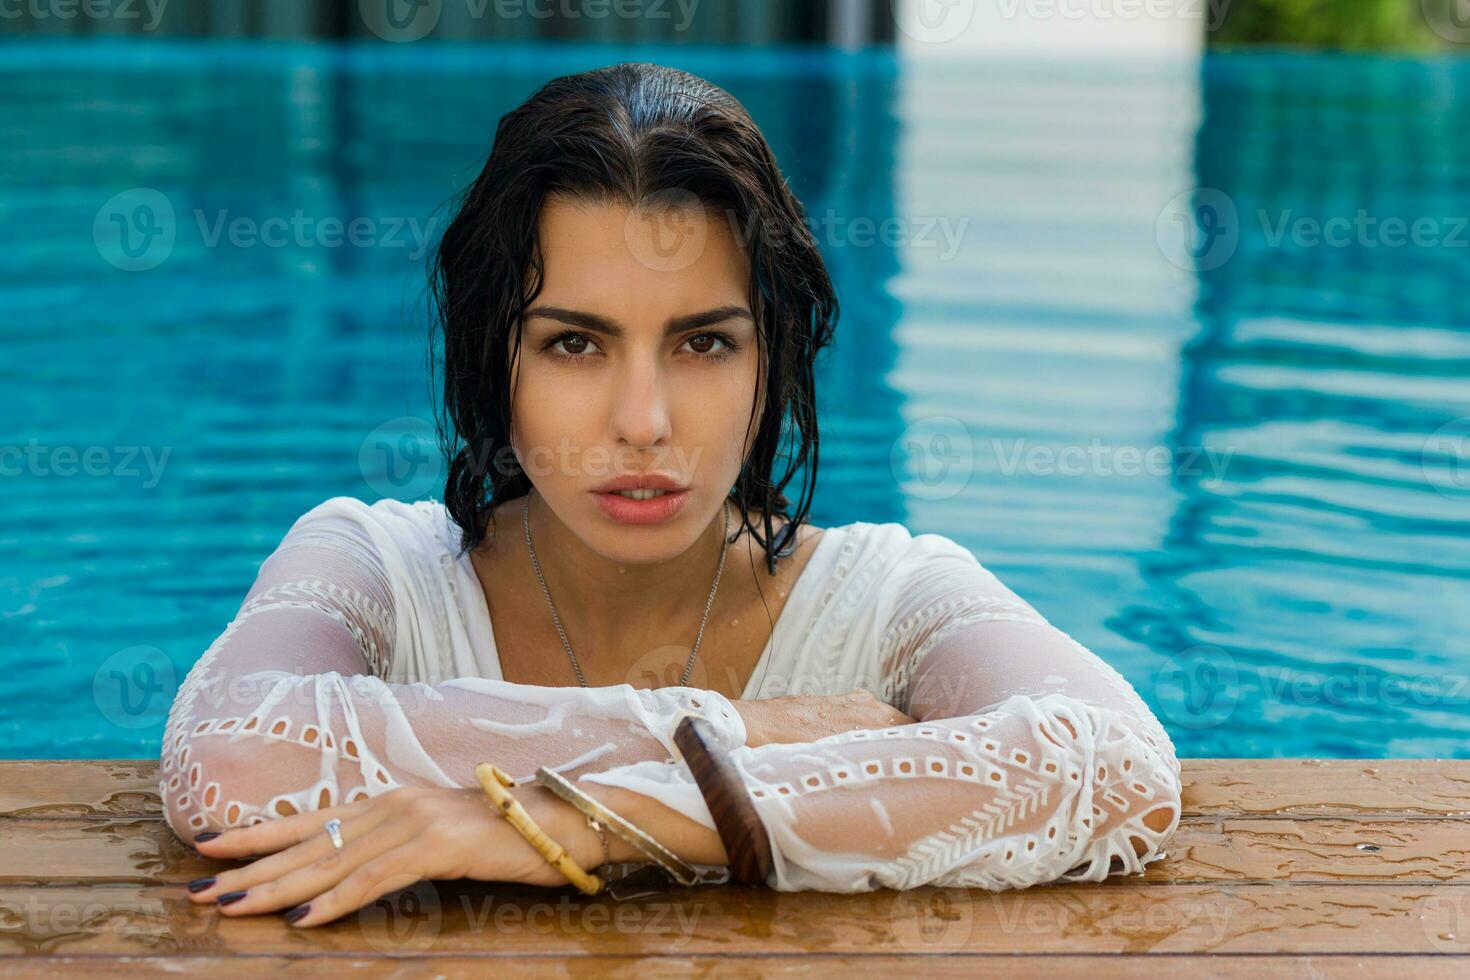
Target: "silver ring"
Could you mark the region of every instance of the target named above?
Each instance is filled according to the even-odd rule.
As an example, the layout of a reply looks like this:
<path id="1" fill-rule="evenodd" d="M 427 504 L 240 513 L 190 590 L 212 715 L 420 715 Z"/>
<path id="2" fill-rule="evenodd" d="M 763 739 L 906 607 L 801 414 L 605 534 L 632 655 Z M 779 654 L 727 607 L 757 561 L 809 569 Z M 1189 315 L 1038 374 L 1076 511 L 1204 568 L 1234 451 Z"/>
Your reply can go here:
<path id="1" fill-rule="evenodd" d="M 339 851 L 343 849 L 344 843 L 341 828 L 341 820 L 337 818 L 332 818 L 325 822 L 324 828 L 330 839 L 335 850 Z"/>

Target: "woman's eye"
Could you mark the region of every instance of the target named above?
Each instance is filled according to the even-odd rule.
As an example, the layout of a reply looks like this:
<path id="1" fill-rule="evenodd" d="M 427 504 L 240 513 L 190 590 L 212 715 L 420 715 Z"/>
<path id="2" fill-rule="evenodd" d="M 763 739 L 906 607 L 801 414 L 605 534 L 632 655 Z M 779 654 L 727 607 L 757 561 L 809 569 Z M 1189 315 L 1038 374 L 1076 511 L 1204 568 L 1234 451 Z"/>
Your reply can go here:
<path id="1" fill-rule="evenodd" d="M 711 334 L 701 334 L 694 337 L 689 341 L 696 353 L 703 354 L 716 353 L 719 351 L 711 351 L 710 346 L 715 343 L 723 343 L 717 335 Z"/>
<path id="2" fill-rule="evenodd" d="M 576 357 L 586 354 L 589 345 L 595 347 L 590 338 L 584 334 L 565 334 L 555 339 L 548 347 L 551 352 L 561 357 Z M 555 349 L 561 345 L 567 345 L 566 349 L 562 350 Z"/>
<path id="3" fill-rule="evenodd" d="M 600 349 L 586 333 L 565 333 L 554 338 L 544 346 L 546 353 L 559 360 L 568 361 L 581 360 Z M 708 332 L 695 335 L 685 342 L 695 356 L 711 360 L 719 360 L 734 353 L 737 348 L 731 340 L 721 333 Z"/>
<path id="4" fill-rule="evenodd" d="M 735 345 L 723 335 L 718 333 L 703 333 L 695 336 L 688 342 L 693 348 L 695 354 L 713 359 L 719 359 L 734 353 L 736 349 Z M 711 342 L 719 344 L 718 348 L 710 349 Z"/>

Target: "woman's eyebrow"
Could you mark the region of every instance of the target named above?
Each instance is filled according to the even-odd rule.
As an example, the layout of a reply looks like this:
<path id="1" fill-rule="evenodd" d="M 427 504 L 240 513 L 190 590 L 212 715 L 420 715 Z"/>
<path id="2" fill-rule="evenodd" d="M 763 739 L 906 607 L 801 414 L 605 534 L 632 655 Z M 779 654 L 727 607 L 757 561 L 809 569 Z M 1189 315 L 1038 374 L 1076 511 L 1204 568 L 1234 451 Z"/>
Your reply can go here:
<path id="1" fill-rule="evenodd" d="M 596 314 L 554 306 L 539 305 L 525 312 L 524 319 L 542 317 L 610 336 L 620 338 L 626 334 L 624 328 L 615 321 Z M 733 319 L 755 319 L 748 308 L 737 305 L 727 305 L 696 313 L 670 318 L 663 331 L 666 336 L 688 330 L 712 325 Z"/>

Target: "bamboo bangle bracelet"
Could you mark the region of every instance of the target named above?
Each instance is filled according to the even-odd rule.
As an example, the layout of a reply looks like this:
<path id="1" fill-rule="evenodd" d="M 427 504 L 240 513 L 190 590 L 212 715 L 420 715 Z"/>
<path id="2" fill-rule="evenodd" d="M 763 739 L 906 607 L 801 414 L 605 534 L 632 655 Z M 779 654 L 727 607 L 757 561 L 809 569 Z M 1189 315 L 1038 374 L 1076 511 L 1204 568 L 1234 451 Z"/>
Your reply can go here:
<path id="1" fill-rule="evenodd" d="M 571 857 L 563 847 L 545 834 L 516 799 L 506 788 L 515 785 L 514 779 L 502 770 L 489 763 L 479 763 L 474 772 L 482 789 L 510 823 L 544 859 L 561 873 L 584 894 L 596 895 L 605 887 L 602 879 L 583 870 Z"/>
<path id="2" fill-rule="evenodd" d="M 675 744 L 703 796 L 726 851 L 732 877 L 741 884 L 765 885 L 773 872 L 774 858 L 767 832 L 739 774 L 706 718 L 691 715 L 680 720 L 674 735 Z M 676 881 L 686 886 L 701 883 L 697 870 L 659 842 L 554 771 L 541 766 L 535 775 L 538 781 L 578 809 L 602 837 L 605 860 L 608 852 L 605 830 L 610 829 L 638 849 Z M 547 836 L 506 788 L 516 785 L 513 778 L 491 763 L 480 763 L 474 771 L 480 786 L 510 823 L 544 859 L 585 894 L 594 895 L 604 889 L 605 880 L 582 869 L 562 846 Z"/>

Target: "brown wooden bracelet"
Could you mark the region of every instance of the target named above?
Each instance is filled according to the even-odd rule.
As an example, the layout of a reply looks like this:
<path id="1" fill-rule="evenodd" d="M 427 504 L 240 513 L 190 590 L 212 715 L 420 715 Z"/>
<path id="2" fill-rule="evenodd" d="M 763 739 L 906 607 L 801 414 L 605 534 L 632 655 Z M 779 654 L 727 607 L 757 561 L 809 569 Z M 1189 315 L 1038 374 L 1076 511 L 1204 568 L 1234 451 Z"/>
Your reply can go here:
<path id="1" fill-rule="evenodd" d="M 700 789 L 728 856 L 730 872 L 733 879 L 743 884 L 766 885 L 775 865 L 769 839 L 763 823 L 728 752 L 722 747 L 710 723 L 703 718 L 690 715 L 678 723 L 674 735 L 675 744 Z"/>

